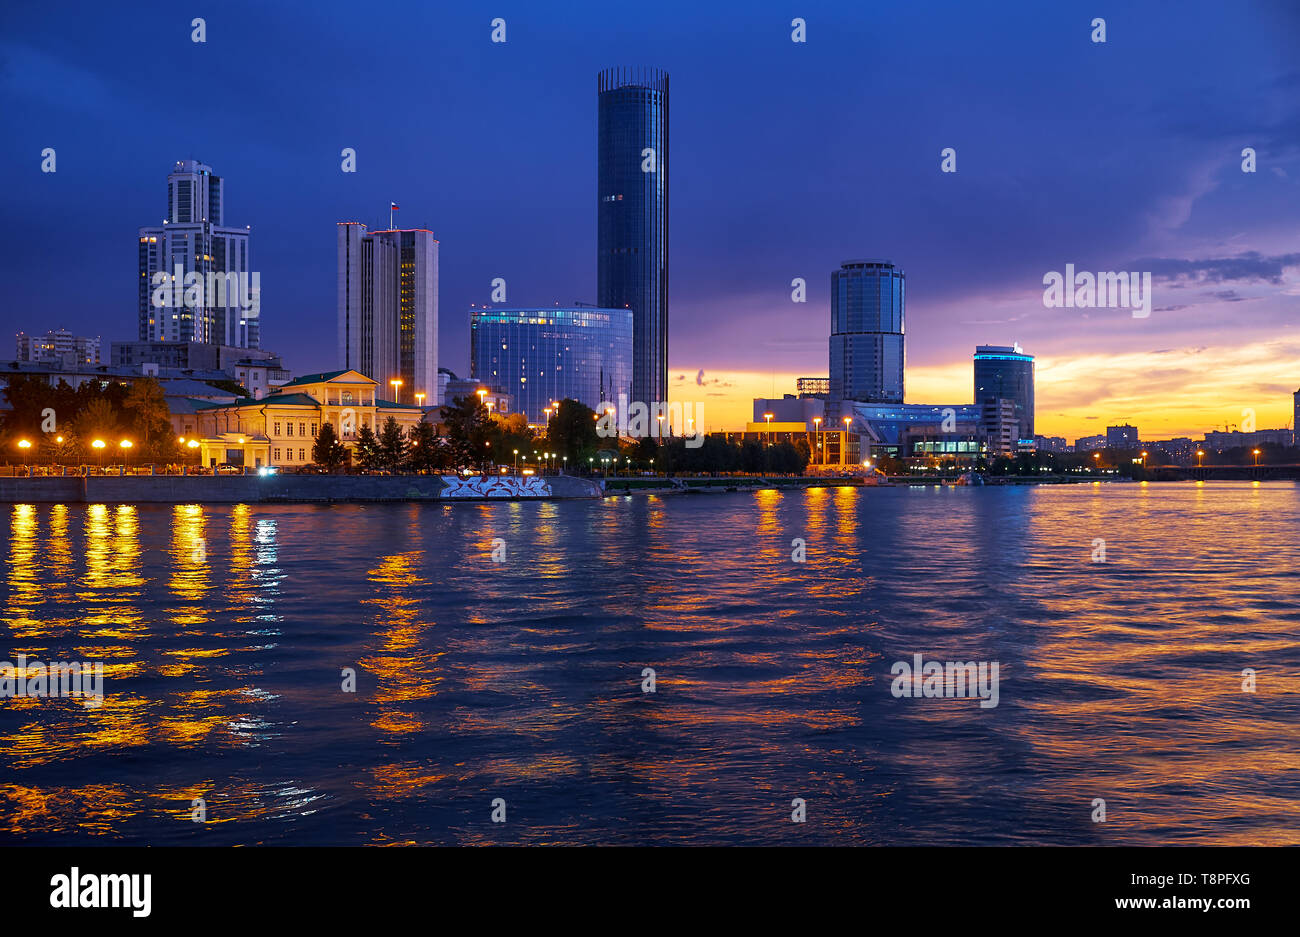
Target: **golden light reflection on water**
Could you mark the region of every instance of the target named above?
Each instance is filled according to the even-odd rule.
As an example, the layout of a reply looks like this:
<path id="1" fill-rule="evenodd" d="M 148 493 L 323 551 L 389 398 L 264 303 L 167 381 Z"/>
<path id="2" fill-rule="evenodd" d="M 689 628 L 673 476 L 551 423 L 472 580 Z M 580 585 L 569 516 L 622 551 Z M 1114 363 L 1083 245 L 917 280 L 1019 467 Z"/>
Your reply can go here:
<path id="1" fill-rule="evenodd" d="M 372 608 L 372 623 L 380 643 L 373 653 L 359 661 L 359 665 L 375 677 L 376 686 L 370 701 L 379 709 L 370 724 L 385 735 L 401 735 L 420 731 L 425 725 L 425 719 L 409 704 L 434 697 L 443 678 L 436 667 L 443 654 L 423 650 L 427 632 L 434 624 L 422 618 L 419 592 L 429 584 L 418 575 L 418 553 L 385 556 L 367 577 L 372 586 L 371 595 L 361 601 Z"/>
<path id="2" fill-rule="evenodd" d="M 1080 516 L 1069 499 L 1047 499 L 1035 514 L 1034 553 L 1054 574 L 1029 583 L 1032 594 L 1043 606 L 1044 623 L 1025 662 L 1028 678 L 1044 688 L 1024 705 L 1034 716 L 1023 723 L 1022 736 L 1049 761 L 1077 768 L 1060 772 L 1041 794 L 1070 802 L 1108 801 L 1106 832 L 1122 835 L 1142 830 L 1167 830 L 1165 842 L 1235 845 L 1295 843 L 1300 804 L 1277 797 L 1268 778 L 1293 775 L 1300 767 L 1300 751 L 1278 744 L 1276 713 L 1297 711 L 1300 680 L 1272 663 L 1296 652 L 1295 606 L 1278 607 L 1274 575 L 1280 546 L 1295 560 L 1295 543 L 1275 488 L 1269 518 L 1257 486 L 1195 486 L 1140 491 L 1133 502 L 1095 490 Z M 1270 827 L 1232 821 L 1248 816 L 1290 816 L 1293 821 Z M 1062 534 L 1079 544 L 1073 562 L 1060 562 Z M 1095 537 L 1106 542 L 1105 562 L 1088 561 Z M 1257 691 L 1243 692 L 1243 669 L 1258 670 Z M 1253 523 L 1224 523 L 1225 515 L 1239 519 L 1255 513 Z M 1176 535 L 1167 525 L 1177 516 Z"/>
<path id="3" fill-rule="evenodd" d="M 75 700 L 11 699 L 0 704 L 0 743 L 11 774 L 0 786 L 0 830 L 29 836 L 33 829 L 186 841 L 190 798 L 207 797 L 213 823 L 237 843 L 285 836 L 321 815 L 324 841 L 498 841 L 506 834 L 485 824 L 489 791 L 530 801 L 529 842 L 608 840 L 630 826 L 661 841 L 763 839 L 793 793 L 816 798 L 820 833 L 842 842 L 881 842 L 905 825 L 917 841 L 1292 843 L 1300 809 L 1284 787 L 1300 761 L 1294 745 L 1298 614 L 1284 572 L 1300 562 L 1295 489 L 1245 484 L 1007 490 L 821 488 L 720 495 L 609 498 L 602 502 L 346 508 L 10 506 L 5 619 L 11 649 L 105 660 L 105 706 L 91 711 Z M 889 696 L 889 663 L 917 650 L 930 658 L 1001 660 L 1001 706 L 983 711 L 973 700 L 896 700 Z M 355 664 L 364 686 L 355 697 L 338 692 L 339 661 Z M 1105 827 L 1086 820 L 1094 796 L 1108 801 Z M 1241 692 L 1242 668 L 1258 671 L 1258 693 Z M 644 667 L 656 668 L 658 692 L 640 692 Z M 491 541 L 506 541 L 507 562 L 492 563 Z M 1096 537 L 1106 540 L 1106 563 L 1090 562 Z M 791 556 L 794 538 L 806 543 L 804 563 Z"/>

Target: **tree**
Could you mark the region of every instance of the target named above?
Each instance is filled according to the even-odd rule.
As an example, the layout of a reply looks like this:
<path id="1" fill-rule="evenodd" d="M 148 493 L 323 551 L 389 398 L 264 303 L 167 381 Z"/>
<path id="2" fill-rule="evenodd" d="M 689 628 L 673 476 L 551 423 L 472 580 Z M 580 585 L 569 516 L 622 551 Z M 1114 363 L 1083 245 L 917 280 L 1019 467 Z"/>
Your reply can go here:
<path id="1" fill-rule="evenodd" d="M 323 422 L 312 448 L 312 458 L 314 463 L 324 470 L 332 473 L 338 471 L 346 462 L 348 454 L 346 448 L 339 439 L 331 423 Z"/>
<path id="2" fill-rule="evenodd" d="M 547 428 L 547 448 L 566 457 L 576 465 L 586 452 L 596 449 L 600 440 L 598 436 L 595 411 L 578 401 L 567 398 L 559 403 L 558 410 L 552 415 Z M 652 458 L 655 453 L 651 452 L 647 458 Z"/>
<path id="3" fill-rule="evenodd" d="M 487 408 L 476 395 L 454 398 L 450 407 L 444 407 L 444 417 L 453 464 L 457 467 L 466 466 L 481 460 L 493 431 L 493 427 Z"/>
<path id="4" fill-rule="evenodd" d="M 152 439 L 165 435 L 170 436 L 169 410 L 162 387 L 156 379 L 147 377 L 133 383 L 125 398 L 124 404 L 140 442 L 147 448 Z"/>
<path id="5" fill-rule="evenodd" d="M 390 416 L 386 421 L 378 436 L 378 453 L 380 465 L 385 469 L 395 472 L 399 471 L 406 462 L 408 442 L 404 433 L 394 417 Z"/>
<path id="6" fill-rule="evenodd" d="M 91 399 L 73 420 L 73 430 L 77 435 L 89 440 L 101 437 L 109 437 L 117 434 L 119 425 L 117 413 L 109 400 L 103 397 Z"/>
<path id="7" fill-rule="evenodd" d="M 30 375 L 17 374 L 7 378 L 4 394 L 9 407 L 3 418 L 6 437 L 30 437 L 40 431 L 43 410 L 54 405 L 52 390 L 46 382 Z M 70 406 L 61 416 L 66 420 L 73 416 Z M 60 415 L 56 409 L 56 416 Z"/>
<path id="8" fill-rule="evenodd" d="M 366 472 L 374 471 L 379 468 L 380 463 L 379 444 L 374 433 L 368 424 L 362 424 L 357 434 L 357 440 L 354 452 L 356 464 L 359 470 Z"/>
<path id="9" fill-rule="evenodd" d="M 651 436 L 641 437 L 632 449 L 629 456 L 632 465 L 639 470 L 664 469 L 663 460 L 659 457 L 661 446 L 659 440 Z"/>
<path id="10" fill-rule="evenodd" d="M 441 467 L 445 454 L 432 425 L 422 421 L 409 431 L 410 445 L 408 465 L 411 470 L 420 473 L 433 473 Z"/>

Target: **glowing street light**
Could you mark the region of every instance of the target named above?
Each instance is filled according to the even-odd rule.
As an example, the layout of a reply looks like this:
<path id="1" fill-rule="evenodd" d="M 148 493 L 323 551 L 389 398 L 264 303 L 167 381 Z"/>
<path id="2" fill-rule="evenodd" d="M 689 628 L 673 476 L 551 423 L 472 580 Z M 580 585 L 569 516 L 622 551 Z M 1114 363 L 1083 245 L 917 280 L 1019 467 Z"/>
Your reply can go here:
<path id="1" fill-rule="evenodd" d="M 416 399 L 418 406 L 423 407 L 423 400 L 426 395 L 424 392 L 418 392 L 414 395 Z"/>
<path id="2" fill-rule="evenodd" d="M 1198 467 L 1202 467 L 1202 460 L 1204 455 L 1204 451 L 1198 449 L 1196 453 L 1198 460 Z"/>
<path id="3" fill-rule="evenodd" d="M 390 385 L 392 385 L 394 389 L 394 403 L 400 403 L 400 388 L 404 382 L 400 379 L 395 378 L 390 380 Z"/>
<path id="4" fill-rule="evenodd" d="M 1254 463 L 1256 467 L 1258 466 L 1260 451 L 1258 448 L 1253 450 L 1254 459 Z"/>
<path id="5" fill-rule="evenodd" d="M 1145 461 L 1148 455 L 1148 452 L 1144 450 L 1145 451 L 1141 451 L 1142 463 L 1143 468 L 1145 469 Z"/>

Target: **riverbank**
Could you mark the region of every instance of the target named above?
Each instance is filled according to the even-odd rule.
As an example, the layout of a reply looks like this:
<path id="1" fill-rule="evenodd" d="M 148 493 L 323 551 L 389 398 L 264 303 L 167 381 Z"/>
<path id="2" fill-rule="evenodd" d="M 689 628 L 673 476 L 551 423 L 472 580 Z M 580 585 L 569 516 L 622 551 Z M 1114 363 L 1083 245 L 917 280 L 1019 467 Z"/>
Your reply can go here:
<path id="1" fill-rule="evenodd" d="M 364 475 L 274 475 L 156 476 L 130 476 L 14 477 L 0 478 L 0 503 L 232 503 L 441 502 L 519 500 L 599 499 L 601 486 L 593 480 L 569 476 L 508 476 L 504 477 L 415 475 L 380 476 Z"/>

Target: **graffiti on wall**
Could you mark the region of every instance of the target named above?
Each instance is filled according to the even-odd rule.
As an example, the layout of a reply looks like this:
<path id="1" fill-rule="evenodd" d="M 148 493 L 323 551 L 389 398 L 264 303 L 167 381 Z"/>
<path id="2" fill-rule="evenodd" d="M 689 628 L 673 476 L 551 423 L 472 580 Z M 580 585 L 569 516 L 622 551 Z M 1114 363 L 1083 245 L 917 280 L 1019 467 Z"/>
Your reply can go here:
<path id="1" fill-rule="evenodd" d="M 442 479 L 444 487 L 440 498 L 449 499 L 464 498 L 471 499 L 494 498 L 539 498 L 552 496 L 551 486 L 542 478 L 537 476 L 478 476 L 462 477 L 443 475 Z"/>

